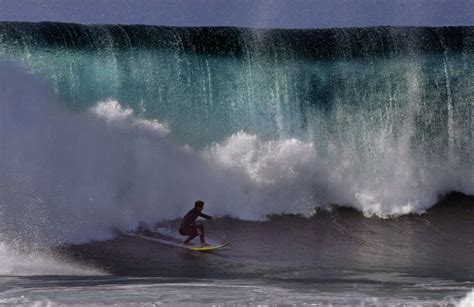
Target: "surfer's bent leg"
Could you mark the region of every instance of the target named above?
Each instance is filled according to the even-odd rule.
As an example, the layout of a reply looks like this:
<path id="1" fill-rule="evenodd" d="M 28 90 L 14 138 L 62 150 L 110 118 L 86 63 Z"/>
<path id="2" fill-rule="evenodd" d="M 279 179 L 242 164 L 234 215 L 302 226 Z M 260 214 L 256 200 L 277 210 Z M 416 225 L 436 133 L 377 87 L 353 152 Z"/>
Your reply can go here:
<path id="1" fill-rule="evenodd" d="M 197 232 L 200 238 L 201 243 L 204 244 L 206 243 L 204 237 L 204 226 L 202 225 L 198 225 L 197 228 Z"/>
<path id="2" fill-rule="evenodd" d="M 198 235 L 196 229 L 190 228 L 192 229 L 186 229 L 180 228 L 179 231 L 180 234 L 184 236 L 185 235 L 189 236 L 188 237 L 184 242 L 184 244 L 187 244 L 192 240 Z"/>
<path id="3" fill-rule="evenodd" d="M 195 235 L 190 235 L 184 242 L 184 244 L 187 244 L 197 236 Z"/>
<path id="4" fill-rule="evenodd" d="M 192 234 L 194 235 L 190 235 L 186 240 L 185 242 L 184 240 L 184 244 L 189 244 L 187 243 L 192 242 L 190 241 L 196 237 L 198 236 L 196 235 Z"/>

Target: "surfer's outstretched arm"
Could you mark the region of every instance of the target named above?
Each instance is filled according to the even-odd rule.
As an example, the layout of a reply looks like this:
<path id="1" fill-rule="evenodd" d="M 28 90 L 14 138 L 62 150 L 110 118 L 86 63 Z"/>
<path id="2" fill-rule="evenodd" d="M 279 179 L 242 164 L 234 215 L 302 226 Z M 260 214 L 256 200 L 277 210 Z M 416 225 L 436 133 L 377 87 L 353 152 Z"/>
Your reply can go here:
<path id="1" fill-rule="evenodd" d="M 213 216 L 208 215 L 200 212 L 199 215 L 201 217 L 209 220 L 210 219 L 214 219 Z"/>

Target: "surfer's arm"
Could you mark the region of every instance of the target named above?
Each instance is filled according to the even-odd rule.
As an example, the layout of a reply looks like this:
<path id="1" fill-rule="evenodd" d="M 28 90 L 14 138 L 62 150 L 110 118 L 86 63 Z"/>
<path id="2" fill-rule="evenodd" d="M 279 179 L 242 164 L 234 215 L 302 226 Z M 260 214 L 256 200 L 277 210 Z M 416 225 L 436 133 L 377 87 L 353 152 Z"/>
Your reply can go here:
<path id="1" fill-rule="evenodd" d="M 205 214 L 203 213 L 199 213 L 200 218 L 201 217 L 210 220 L 208 219 L 213 219 L 213 217 Z"/>

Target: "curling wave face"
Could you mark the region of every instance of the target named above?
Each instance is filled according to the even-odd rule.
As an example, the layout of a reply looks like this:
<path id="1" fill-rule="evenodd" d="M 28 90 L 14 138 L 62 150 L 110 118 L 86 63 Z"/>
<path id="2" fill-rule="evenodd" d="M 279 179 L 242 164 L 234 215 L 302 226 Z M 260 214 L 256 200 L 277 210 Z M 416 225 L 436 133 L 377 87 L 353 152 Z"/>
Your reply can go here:
<path id="1" fill-rule="evenodd" d="M 399 178 L 387 183 L 394 191 L 384 190 L 383 183 L 373 182 L 350 163 L 338 168 L 319 155 L 315 144 L 296 139 L 267 140 L 244 132 L 238 132 L 221 142 L 198 149 L 176 143 L 167 125 L 135 116 L 132 110 L 124 108 L 115 100 L 101 102 L 84 113 L 71 112 L 59 103 L 54 93 L 45 82 L 15 66 L 4 64 L 0 68 L 1 94 L 1 134 L 2 151 L 0 185 L 2 191 L 1 206 L 2 232 L 14 237 L 56 244 L 64 242 L 79 242 L 110 237 L 112 227 L 136 226 L 139 221 L 153 222 L 180 217 L 197 198 L 207 199 L 208 209 L 216 214 L 251 220 L 263 219 L 270 214 L 290 213 L 311 215 L 316 207 L 325 206 L 330 203 L 349 204 L 368 214 L 387 215 L 420 212 L 436 201 L 437 185 L 414 187 L 412 174 L 416 171 L 416 163 L 409 164 Z"/>
<path id="2" fill-rule="evenodd" d="M 474 68 L 472 28 L 385 28 L 311 31 L 216 29 L 183 29 L 137 26 L 86 26 L 59 24 L 1 23 L 0 28 L 0 58 L 17 61 L 38 74 L 34 76 L 17 67 L 3 64 L 0 70 L 0 138 L 2 149 L 0 184 L 3 231 L 12 235 L 55 243 L 84 241 L 110 237 L 110 228 L 126 225 L 134 227 L 139 220 L 151 222 L 179 217 L 198 198 L 206 199 L 209 210 L 217 214 L 252 220 L 264 219 L 269 214 L 294 213 L 312 215 L 314 208 L 335 204 L 351 206 L 368 215 L 388 216 L 422 212 L 434 204 L 440 194 L 455 191 L 474 194 L 473 110 L 471 81 Z M 28 220 L 27 227 L 19 227 L 17 220 Z"/>

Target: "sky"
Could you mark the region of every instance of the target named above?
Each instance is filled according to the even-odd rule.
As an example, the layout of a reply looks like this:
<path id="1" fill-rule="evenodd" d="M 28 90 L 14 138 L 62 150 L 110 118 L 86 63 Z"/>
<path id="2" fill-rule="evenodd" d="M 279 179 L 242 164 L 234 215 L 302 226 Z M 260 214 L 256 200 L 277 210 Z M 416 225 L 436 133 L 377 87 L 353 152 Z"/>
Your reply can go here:
<path id="1" fill-rule="evenodd" d="M 417 26 L 474 25 L 474 0 L 0 0 L 0 21 L 55 21 L 93 24 L 97 23 L 144 24 L 175 26 L 232 26 L 278 28 L 311 28 L 356 27 L 388 25 L 397 26 Z"/>

